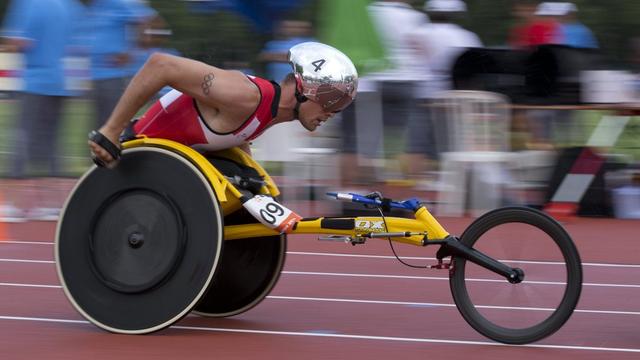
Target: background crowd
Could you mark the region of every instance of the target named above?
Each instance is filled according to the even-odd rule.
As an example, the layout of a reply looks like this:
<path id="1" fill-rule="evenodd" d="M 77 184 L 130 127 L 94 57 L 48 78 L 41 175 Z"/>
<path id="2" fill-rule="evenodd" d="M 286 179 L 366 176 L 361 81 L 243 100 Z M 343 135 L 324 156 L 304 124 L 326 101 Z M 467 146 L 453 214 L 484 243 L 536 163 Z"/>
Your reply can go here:
<path id="1" fill-rule="evenodd" d="M 5 95 L 0 102 L 0 216 L 2 221 L 55 220 L 72 181 L 89 166 L 85 142 L 87 131 L 104 123 L 128 81 L 155 50 L 179 54 L 219 66 L 279 81 L 290 71 L 286 59 L 288 48 L 303 41 L 320 41 L 336 46 L 353 58 L 361 76 L 358 97 L 353 105 L 313 135 L 289 123 L 270 130 L 254 144 L 256 157 L 275 175 L 281 175 L 283 187 L 295 189 L 297 180 L 318 187 L 309 191 L 284 193 L 292 198 L 313 197 L 328 187 L 372 188 L 377 186 L 404 187 L 413 191 L 427 191 L 442 203 L 457 203 L 464 209 L 468 206 L 487 207 L 515 202 L 541 206 L 554 196 L 553 181 L 569 147 L 586 146 L 604 111 L 574 107 L 532 106 L 509 93 L 490 93 L 477 82 L 467 83 L 453 71 L 461 56 L 471 49 L 510 51 L 509 61 L 548 45 L 600 54 L 597 70 L 617 71 L 626 86 L 608 89 L 614 103 L 640 102 L 633 91 L 639 90 L 635 78 L 640 62 L 640 32 L 635 24 L 640 8 L 634 1 L 607 1 L 544 2 L 525 0 L 439 0 L 417 1 L 319 0 L 267 0 L 258 2 L 245 0 L 8 0 L 0 1 L 3 16 L 0 62 L 0 90 Z M 637 119 L 627 119 L 614 140 L 597 150 L 611 165 L 594 174 L 606 180 L 600 187 L 610 208 L 615 188 L 640 199 L 635 169 L 638 162 Z M 457 120 L 455 114 L 466 118 L 491 119 L 490 127 Z M 634 106 L 614 108 L 613 115 L 633 115 Z M 561 61 L 573 61 L 580 56 L 553 50 Z M 471 168 L 460 169 L 451 164 L 468 163 L 470 158 L 479 159 Z M 485 77 L 484 82 L 502 82 L 505 78 Z M 546 106 L 562 100 L 547 95 Z M 594 211 L 599 215 L 612 215 L 613 209 Z M 454 185 L 467 172 L 471 180 Z M 463 198 L 441 195 L 449 193 L 462 194 Z M 463 162 L 451 153 L 463 153 Z M 474 89 L 472 94 L 454 91 Z"/>

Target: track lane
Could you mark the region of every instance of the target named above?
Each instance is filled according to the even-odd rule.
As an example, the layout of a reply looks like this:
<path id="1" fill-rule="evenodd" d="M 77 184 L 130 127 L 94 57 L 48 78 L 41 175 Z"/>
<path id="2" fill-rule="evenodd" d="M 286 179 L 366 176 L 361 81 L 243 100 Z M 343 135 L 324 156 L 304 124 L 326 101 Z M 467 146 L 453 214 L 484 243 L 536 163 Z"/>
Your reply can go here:
<path id="1" fill-rule="evenodd" d="M 451 356 L 482 358 L 505 358 L 542 359 L 572 357 L 583 359 L 637 359 L 639 354 L 633 352 L 639 343 L 637 315 L 577 312 L 558 333 L 534 346 L 505 347 L 488 341 L 468 326 L 453 307 L 406 304 L 412 301 L 423 304 L 436 299 L 451 304 L 445 272 L 408 270 L 389 257 L 390 253 L 386 241 L 372 241 L 362 247 L 353 247 L 342 244 L 318 242 L 313 236 L 290 237 L 289 248 L 290 253 L 317 252 L 383 256 L 387 258 L 344 258 L 339 262 L 327 259 L 328 255 L 288 255 L 285 271 L 271 298 L 245 314 L 231 319 L 185 318 L 174 327 L 149 336 L 129 336 L 109 334 L 83 321 L 64 296 L 60 288 L 23 288 L 0 285 L 0 332 L 11 335 L 0 339 L 3 354 L 17 354 L 25 358 L 112 358 L 124 354 L 153 359 L 163 356 L 185 356 L 197 349 L 201 357 L 213 354 L 222 358 L 246 358 L 267 357 L 323 359 L 352 357 L 374 359 L 401 356 L 406 359 Z M 633 237 L 638 225 L 605 219 L 589 224 L 579 219 L 578 224 L 565 224 L 579 246 L 583 262 L 637 265 L 638 244 Z M 623 288 L 599 285 L 624 284 L 637 285 L 637 268 L 594 264 L 585 268 L 585 286 L 579 308 L 614 305 L 616 310 L 637 311 L 637 293 L 634 287 Z M 33 281 L 37 284 L 58 284 L 54 265 L 50 263 L 0 262 L 0 282 Z M 0 242 L 0 258 L 20 258 L 49 261 L 53 259 L 52 245 L 41 244 L 21 245 L 5 252 L 12 243 Z M 314 272 L 318 267 L 324 271 L 344 268 L 343 274 L 373 274 L 409 276 L 442 276 L 437 280 L 300 274 Z M 403 256 L 429 257 L 436 249 L 399 246 L 397 251 Z M 616 243 L 626 249 L 624 254 L 613 252 L 603 236 L 610 228 L 616 228 Z M 35 226 L 18 239 L 51 239 L 50 228 L 38 231 Z M 52 314 L 80 322 L 75 323 L 32 320 L 35 314 L 56 321 Z M 403 304 L 353 303 L 339 300 L 399 301 Z M 28 319 L 10 320 L 4 312 L 13 308 Z M 337 329 L 338 333 L 322 333 L 324 328 Z M 454 223 L 463 224 L 465 220 L 455 220 Z M 337 297 L 342 293 L 353 297 Z"/>

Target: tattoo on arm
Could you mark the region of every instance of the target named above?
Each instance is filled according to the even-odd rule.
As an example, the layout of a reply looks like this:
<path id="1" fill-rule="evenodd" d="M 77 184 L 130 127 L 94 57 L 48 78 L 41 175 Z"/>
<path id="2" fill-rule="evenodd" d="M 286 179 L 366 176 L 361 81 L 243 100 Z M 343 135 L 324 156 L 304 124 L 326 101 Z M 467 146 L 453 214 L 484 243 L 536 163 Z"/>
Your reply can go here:
<path id="1" fill-rule="evenodd" d="M 213 81 L 215 78 L 214 74 L 212 73 L 210 73 L 206 75 L 205 74 L 204 79 L 201 85 L 203 93 L 206 95 L 208 95 L 210 91 L 210 87 L 212 86 Z"/>

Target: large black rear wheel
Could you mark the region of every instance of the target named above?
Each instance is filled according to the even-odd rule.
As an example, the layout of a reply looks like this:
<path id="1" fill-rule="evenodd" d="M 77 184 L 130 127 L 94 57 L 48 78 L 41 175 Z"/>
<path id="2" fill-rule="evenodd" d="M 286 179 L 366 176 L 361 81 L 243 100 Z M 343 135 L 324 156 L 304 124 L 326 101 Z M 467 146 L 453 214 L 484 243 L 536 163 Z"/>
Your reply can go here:
<path id="1" fill-rule="evenodd" d="M 276 285 L 285 262 L 287 240 L 286 234 L 272 236 L 241 239 L 225 241 L 225 249 L 217 272 L 206 293 L 194 309 L 194 313 L 204 316 L 217 317 L 227 317 L 239 314 L 249 310 L 259 304 L 271 291 Z M 241 209 L 225 218 L 225 225 L 256 223 L 258 221 L 246 211 Z"/>
<path id="2" fill-rule="evenodd" d="M 205 176 L 186 158 L 167 150 L 150 147 L 140 147 L 124 151 L 119 165 L 114 170 L 93 167 L 80 179 L 66 203 L 56 232 L 55 253 L 58 274 L 65 293 L 74 307 L 90 322 L 111 332 L 133 334 L 149 333 L 169 326 L 190 312 L 203 295 L 214 277 L 222 250 L 223 220 L 216 196 Z"/>

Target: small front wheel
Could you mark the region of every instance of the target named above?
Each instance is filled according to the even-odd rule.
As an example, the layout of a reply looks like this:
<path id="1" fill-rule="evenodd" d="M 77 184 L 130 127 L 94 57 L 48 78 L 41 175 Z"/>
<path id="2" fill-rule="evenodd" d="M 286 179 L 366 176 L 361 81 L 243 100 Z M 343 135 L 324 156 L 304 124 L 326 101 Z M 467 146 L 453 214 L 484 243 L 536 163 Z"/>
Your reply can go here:
<path id="1" fill-rule="evenodd" d="M 554 333 L 569 319 L 579 300 L 582 284 L 582 270 L 579 254 L 571 238 L 561 225 L 548 215 L 534 209 L 522 207 L 508 207 L 492 211 L 476 219 L 463 233 L 459 241 L 465 245 L 471 247 L 513 268 L 521 268 L 524 273 L 524 281 L 515 284 L 509 282 L 503 277 L 460 257 L 453 257 L 454 269 L 450 277 L 450 286 L 455 304 L 464 318 L 475 330 L 496 341 L 511 344 L 525 344 L 540 340 Z"/>

